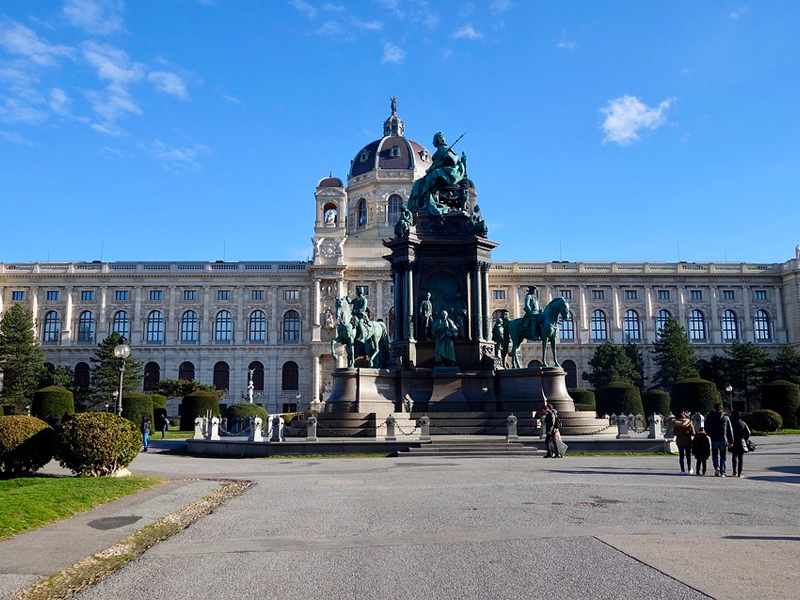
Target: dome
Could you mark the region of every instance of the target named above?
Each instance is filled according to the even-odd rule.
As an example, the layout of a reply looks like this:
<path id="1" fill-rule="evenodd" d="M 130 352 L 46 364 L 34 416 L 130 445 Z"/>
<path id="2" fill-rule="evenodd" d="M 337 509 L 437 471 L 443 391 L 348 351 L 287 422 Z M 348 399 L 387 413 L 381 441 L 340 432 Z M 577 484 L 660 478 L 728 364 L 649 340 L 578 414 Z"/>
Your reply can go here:
<path id="1" fill-rule="evenodd" d="M 321 179 L 317 185 L 317 188 L 322 188 L 343 187 L 343 182 L 337 177 L 330 176 L 325 178 Z"/>

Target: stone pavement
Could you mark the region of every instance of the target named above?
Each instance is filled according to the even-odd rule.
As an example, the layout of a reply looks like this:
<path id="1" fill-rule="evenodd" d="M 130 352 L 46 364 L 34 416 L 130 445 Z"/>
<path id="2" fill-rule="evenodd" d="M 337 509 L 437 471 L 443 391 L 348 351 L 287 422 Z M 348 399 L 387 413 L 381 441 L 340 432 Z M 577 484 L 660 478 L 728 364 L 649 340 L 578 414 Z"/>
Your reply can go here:
<path id="1" fill-rule="evenodd" d="M 746 479 L 680 476 L 674 457 L 576 457 L 556 461 L 537 458 L 495 459 L 203 459 L 154 453 L 139 456 L 133 466 L 134 471 L 186 476 L 239 477 L 255 480 L 256 486 L 81 595 L 83 599 L 147 597 L 151 599 L 293 598 L 524 598 L 593 599 L 796 598 L 800 583 L 800 437 L 760 439 L 760 449 L 746 458 Z"/>

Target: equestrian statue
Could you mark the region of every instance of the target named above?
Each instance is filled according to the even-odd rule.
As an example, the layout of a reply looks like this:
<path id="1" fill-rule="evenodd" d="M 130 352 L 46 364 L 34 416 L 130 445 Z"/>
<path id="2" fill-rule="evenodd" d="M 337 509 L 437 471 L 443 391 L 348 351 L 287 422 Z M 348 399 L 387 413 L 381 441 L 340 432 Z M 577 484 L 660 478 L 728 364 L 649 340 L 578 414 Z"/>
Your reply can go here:
<path id="1" fill-rule="evenodd" d="M 356 297 L 351 300 L 348 296 L 336 298 L 336 334 L 331 340 L 331 354 L 336 360 L 335 343 L 345 345 L 348 368 L 353 368 L 357 358 L 364 358 L 369 367 L 385 368 L 388 364 L 389 356 L 389 339 L 387 327 L 382 320 L 370 320 L 366 297 L 361 290 L 357 288 Z"/>

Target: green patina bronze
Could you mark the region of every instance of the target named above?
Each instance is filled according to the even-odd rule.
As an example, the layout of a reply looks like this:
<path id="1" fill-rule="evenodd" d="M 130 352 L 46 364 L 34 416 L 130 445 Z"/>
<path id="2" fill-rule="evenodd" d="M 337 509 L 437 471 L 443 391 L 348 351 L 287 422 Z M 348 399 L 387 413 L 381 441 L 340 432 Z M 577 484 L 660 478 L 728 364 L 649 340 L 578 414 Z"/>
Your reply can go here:
<path id="1" fill-rule="evenodd" d="M 560 367 L 557 356 L 558 321 L 569 318 L 569 305 L 563 297 L 556 298 L 549 303 L 542 312 L 538 310 L 538 302 L 535 298 L 535 288 L 529 288 L 529 292 L 526 296 L 525 315 L 520 319 L 507 320 L 504 324 L 504 336 L 502 342 L 502 352 L 511 354 L 512 360 L 512 368 L 520 368 L 518 350 L 523 341 L 542 341 L 542 363 L 545 367 L 550 366 L 546 359 L 548 342 L 550 345 L 553 357 L 553 366 Z M 509 352 L 509 342 L 511 347 Z"/>
<path id="2" fill-rule="evenodd" d="M 442 132 L 437 132 L 432 140 L 436 150 L 432 157 L 432 162 L 425 175 L 414 183 L 408 202 L 408 208 L 413 213 L 422 213 L 434 215 L 439 215 L 449 212 L 450 207 L 440 199 L 440 192 L 453 190 L 466 176 L 466 157 L 463 153 L 459 157 L 452 149 L 452 145 L 447 145 Z M 460 208 L 463 208 L 463 201 Z"/>
<path id="3" fill-rule="evenodd" d="M 442 310 L 438 318 L 433 322 L 432 329 L 432 334 L 434 339 L 435 355 L 435 365 L 452 366 L 456 365 L 456 360 L 454 340 L 459 335 L 459 329 L 452 319 L 450 319 L 446 310 Z"/>
<path id="4" fill-rule="evenodd" d="M 336 314 L 337 324 L 335 337 L 331 341 L 331 353 L 335 360 L 335 343 L 345 345 L 348 368 L 354 367 L 357 358 L 363 358 L 368 366 L 382 368 L 388 367 L 389 353 L 389 339 L 387 327 L 382 320 L 370 320 L 366 299 L 359 289 L 356 298 L 351 300 L 347 297 L 336 299 Z"/>

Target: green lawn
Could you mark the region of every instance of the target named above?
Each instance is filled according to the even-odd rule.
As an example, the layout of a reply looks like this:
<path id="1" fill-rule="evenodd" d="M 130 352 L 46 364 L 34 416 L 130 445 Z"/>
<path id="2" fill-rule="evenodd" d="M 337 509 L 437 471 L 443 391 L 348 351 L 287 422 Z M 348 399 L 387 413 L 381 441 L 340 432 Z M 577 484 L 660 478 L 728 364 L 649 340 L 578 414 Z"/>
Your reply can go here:
<path id="1" fill-rule="evenodd" d="M 166 434 L 164 439 L 183 439 L 192 438 L 194 434 L 194 431 L 168 430 Z M 153 433 L 152 432 L 150 437 L 151 441 L 156 441 L 161 439 L 161 431 L 157 431 Z"/>
<path id="2" fill-rule="evenodd" d="M 776 435 L 800 435 L 800 429 L 796 428 L 786 428 L 773 432 L 769 432 L 753 431 L 752 434 L 755 435 L 767 436 Z"/>
<path id="3" fill-rule="evenodd" d="M 160 480 L 148 477 L 133 476 L 125 478 L 57 477 L 24 477 L 0 481 L 0 539 L 12 536 L 27 530 L 39 527 L 52 521 L 68 517 L 76 513 L 89 510 L 99 505 L 157 484 Z"/>

